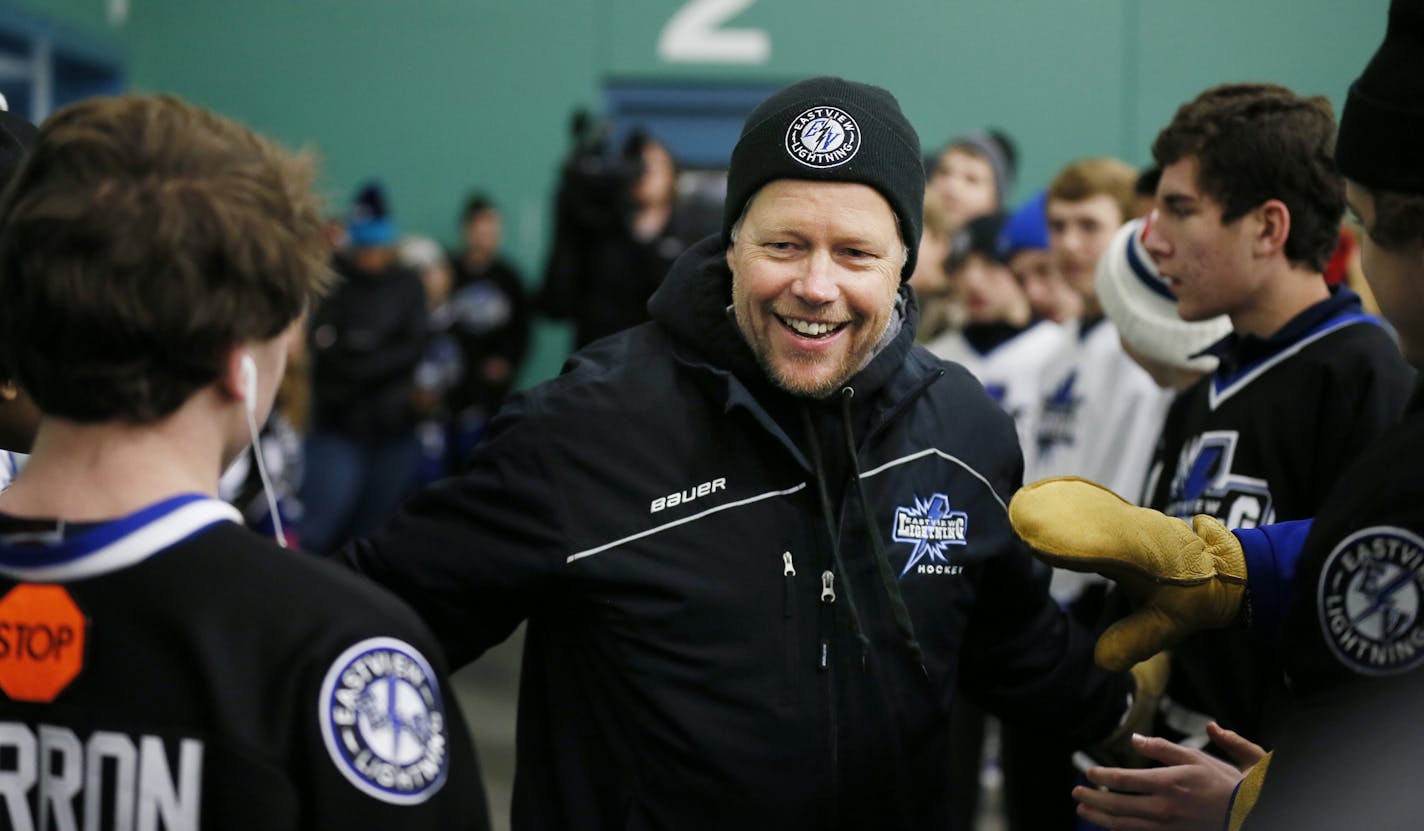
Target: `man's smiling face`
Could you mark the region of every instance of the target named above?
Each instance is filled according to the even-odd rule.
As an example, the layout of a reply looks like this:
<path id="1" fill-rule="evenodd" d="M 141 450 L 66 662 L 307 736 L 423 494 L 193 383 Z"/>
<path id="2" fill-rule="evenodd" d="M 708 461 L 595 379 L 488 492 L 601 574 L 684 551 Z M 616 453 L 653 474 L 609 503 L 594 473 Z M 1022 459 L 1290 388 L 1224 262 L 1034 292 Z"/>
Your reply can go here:
<path id="1" fill-rule="evenodd" d="M 867 185 L 783 179 L 766 184 L 749 202 L 726 257 L 733 276 L 733 308 L 738 327 L 772 381 L 792 394 L 820 398 L 834 391 L 864 366 L 890 319 L 906 254 L 894 213 L 882 195 Z"/>

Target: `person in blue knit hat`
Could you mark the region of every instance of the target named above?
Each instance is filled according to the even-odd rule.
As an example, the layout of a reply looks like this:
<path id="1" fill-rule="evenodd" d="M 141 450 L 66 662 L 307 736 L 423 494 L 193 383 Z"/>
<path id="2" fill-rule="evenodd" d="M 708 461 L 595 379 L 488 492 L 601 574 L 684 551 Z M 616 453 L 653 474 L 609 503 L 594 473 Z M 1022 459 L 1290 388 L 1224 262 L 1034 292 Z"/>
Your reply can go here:
<path id="1" fill-rule="evenodd" d="M 1066 282 L 1057 269 L 1049 252 L 1047 219 L 1045 214 L 1046 191 L 1040 191 L 1009 214 L 1000 233 L 1000 256 L 1025 292 L 1034 316 L 1057 323 L 1063 323 L 1077 318 L 1082 312 L 1082 299 Z"/>

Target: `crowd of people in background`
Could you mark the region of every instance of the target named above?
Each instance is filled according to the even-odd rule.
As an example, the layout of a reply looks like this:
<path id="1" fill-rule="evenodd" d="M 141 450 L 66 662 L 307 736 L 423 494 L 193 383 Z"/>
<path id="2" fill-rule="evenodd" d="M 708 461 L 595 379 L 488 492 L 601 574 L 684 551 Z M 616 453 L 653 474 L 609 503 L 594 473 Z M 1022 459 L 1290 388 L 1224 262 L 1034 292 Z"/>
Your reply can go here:
<path id="1" fill-rule="evenodd" d="M 501 209 L 478 190 L 464 200 L 454 250 L 403 224 L 382 182 L 366 181 L 325 229 L 301 188 L 273 187 L 303 236 L 264 270 L 214 274 L 214 290 L 183 298 L 225 340 L 215 346 L 189 328 L 200 374 L 176 354 L 147 381 L 120 350 L 14 349 L 48 419 L 33 473 L 7 494 L 13 509 L 67 510 L 74 454 L 137 434 L 175 463 L 150 484 L 155 498 L 180 483 L 184 454 L 235 458 L 216 486 L 226 503 L 184 496 L 144 522 L 165 523 L 192 502 L 213 515 L 187 531 L 198 541 L 224 516 L 366 574 L 421 613 L 379 593 L 380 624 L 410 644 L 318 610 L 313 625 L 418 669 L 425 718 L 440 712 L 445 667 L 465 664 L 530 620 L 518 811 L 530 827 L 567 825 L 567 812 L 672 819 L 694 798 L 710 825 L 741 815 L 869 823 L 895 804 L 892 827 L 974 828 L 985 764 L 1001 772 L 1009 830 L 1239 824 L 1260 793 L 1274 746 L 1300 782 L 1302 711 L 1281 704 L 1347 678 L 1389 676 L 1403 650 L 1355 654 L 1341 627 L 1389 639 L 1415 625 L 1406 608 L 1370 630 L 1363 623 L 1413 583 L 1407 559 L 1336 577 L 1356 603 L 1332 630 L 1305 611 L 1286 616 L 1298 562 L 1328 576 L 1361 533 L 1381 562 L 1420 538 L 1389 525 L 1354 531 L 1339 518 L 1337 482 L 1382 477 L 1381 441 L 1413 447 L 1391 430 L 1408 414 L 1419 348 L 1381 317 L 1359 267 L 1362 247 L 1394 277 L 1419 271 L 1388 252 L 1419 243 L 1418 195 L 1389 200 L 1395 169 L 1377 169 L 1360 126 L 1394 125 L 1397 65 L 1419 76 L 1418 58 L 1388 48 L 1424 36 L 1417 4 L 1396 0 L 1385 45 L 1351 95 L 1356 131 L 1339 152 L 1329 103 L 1264 82 L 1218 85 L 1183 103 L 1152 144 L 1146 169 L 1104 155 L 1066 160 L 1046 182 L 1019 182 L 1019 144 L 1001 128 L 965 131 L 922 158 L 915 131 L 886 90 L 828 77 L 787 86 L 752 112 L 734 154 L 719 236 L 678 203 L 678 161 L 657 137 L 634 131 L 615 160 L 576 151 L 562 168 L 551 243 L 538 286 L 503 256 Z M 249 153 L 281 183 L 306 180 L 306 163 L 173 98 L 131 98 L 70 109 L 38 135 L 42 158 L 96 141 L 74 119 L 174 122 L 242 149 L 201 159 L 218 180 Z M 5 311 L 6 330 L 42 342 L 40 317 L 91 312 L 52 291 L 26 244 L 65 267 L 83 248 L 21 241 L 18 222 L 51 222 L 35 192 L 112 195 L 102 184 L 37 163 L 13 190 L 0 255 L 41 315 Z M 1228 602 L 1154 638 L 1122 632 L 1142 601 L 1140 549 L 1179 535 L 1212 555 Z M 402 724 L 392 679 L 379 714 L 369 684 L 354 705 L 331 687 L 380 669 L 347 651 L 320 685 L 330 732 L 368 718 L 443 749 L 442 721 Z M 577 355 L 562 378 L 512 401 L 538 316 L 569 322 Z M 818 801 L 824 774 L 794 763 L 821 754 L 822 727 L 793 706 L 830 690 L 831 782 L 848 773 L 873 791 Z M 723 554 L 752 570 L 767 525 L 788 548 L 756 590 L 723 591 L 708 564 Z M 33 534 L 5 514 L 0 574 L 25 591 L 56 565 L 25 560 Z M 732 455 L 759 490 L 732 504 L 749 510 L 646 518 L 729 488 L 719 466 Z M 362 763 L 347 730 L 348 759 L 332 737 L 302 747 L 378 800 L 402 805 Z M 484 819 L 473 751 L 452 741 L 465 788 L 419 811 Z M 722 673 L 727 654 L 757 665 L 767 652 L 787 672 L 775 694 Z M 666 455 L 708 480 L 646 504 L 654 463 Z M 114 283 L 145 302 L 110 304 L 113 343 L 141 350 L 122 311 L 153 301 L 143 280 Z M 301 566 L 288 575 L 360 600 L 375 587 Z M 862 168 L 820 161 L 848 137 L 883 142 Z M 897 579 L 886 556 L 877 511 L 897 516 L 894 541 L 915 546 Z M 965 541 L 966 513 L 991 540 L 962 565 L 941 551 Z M 5 116 L 6 176 L 36 133 Z M 916 564 L 973 580 L 904 587 Z M 824 686 L 793 670 L 815 633 Z M 158 261 L 189 268 L 182 244 L 146 239 Z M 637 746 L 680 760 L 686 770 L 641 770 Z M 106 366 L 113 395 L 86 398 L 88 364 Z M 162 168 L 182 142 L 126 147 Z M 571 492 L 602 507 L 547 523 Z M 786 623 L 785 650 L 749 622 L 769 614 Z M 439 780 L 403 773 L 417 794 L 439 792 L 450 762 L 438 759 Z M 225 293 L 262 314 L 223 321 Z M 115 621 L 112 594 L 74 592 Z M 27 397 L 13 383 L 0 387 L 6 417 Z M 796 592 L 820 598 L 820 612 L 797 617 Z M 238 250 L 244 236 L 221 227 L 212 246 Z M 0 477 L 7 481 L 27 460 L 7 451 Z M 1158 561 L 1152 590 L 1181 576 Z M 1347 197 L 1374 229 L 1344 220 Z M 127 506 L 122 480 L 98 491 Z M 844 318 L 815 317 L 846 296 Z M 202 197 L 237 207 L 230 187 Z M 258 208 L 240 214 L 267 231 Z"/>
<path id="2" fill-rule="evenodd" d="M 570 324 L 574 349 L 648 319 L 647 301 L 674 260 L 709 228 L 677 201 L 678 167 L 669 149 L 653 137 L 634 131 L 614 165 L 575 152 L 564 166 L 554 207 L 555 230 L 541 281 L 535 286 L 502 254 L 503 218 L 499 208 L 485 193 L 472 192 L 459 215 L 459 247 L 446 252 L 432 236 L 403 226 L 382 181 L 362 184 L 347 211 L 331 220 L 332 265 L 340 279 L 334 291 L 312 312 L 306 341 L 291 358 L 291 381 L 260 442 L 273 474 L 280 519 L 292 542 L 319 553 L 376 529 L 414 488 L 456 472 L 483 437 L 486 425 L 517 381 L 529 351 L 536 315 Z M 226 478 L 232 499 L 250 507 L 253 527 L 272 528 L 253 468 L 244 456 Z"/>

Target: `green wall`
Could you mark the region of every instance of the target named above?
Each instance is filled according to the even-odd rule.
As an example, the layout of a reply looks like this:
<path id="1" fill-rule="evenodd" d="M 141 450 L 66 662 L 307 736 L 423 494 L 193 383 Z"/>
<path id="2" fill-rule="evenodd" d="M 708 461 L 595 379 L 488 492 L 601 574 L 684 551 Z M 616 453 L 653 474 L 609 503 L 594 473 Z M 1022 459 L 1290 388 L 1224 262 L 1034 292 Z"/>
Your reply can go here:
<path id="1" fill-rule="evenodd" d="M 1154 134 L 1180 103 L 1214 82 L 1264 79 L 1330 97 L 1337 106 L 1383 34 L 1388 0 L 836 0 L 284 0 L 129 0 L 126 19 L 111 20 L 108 0 L 18 0 L 29 12 L 110 45 L 123 59 L 132 90 L 173 92 L 247 122 L 293 145 L 314 147 L 324 160 L 324 188 L 336 209 L 368 175 L 386 180 L 401 225 L 454 242 L 454 214 L 472 186 L 489 191 L 505 208 L 508 252 L 533 281 L 541 267 L 556 165 L 566 149 L 568 113 L 574 106 L 598 107 L 604 81 L 649 79 L 773 83 L 811 74 L 838 74 L 887 86 L 897 94 L 928 149 L 959 132 L 987 125 L 1003 126 L 1020 142 L 1020 197 L 1073 157 L 1109 153 L 1142 164 Z M 679 59 L 658 49 L 672 21 L 702 12 L 767 44 L 764 57 Z M 526 382 L 556 372 L 567 335 L 560 327 L 544 328 Z M 683 54 L 710 38 L 686 38 Z"/>

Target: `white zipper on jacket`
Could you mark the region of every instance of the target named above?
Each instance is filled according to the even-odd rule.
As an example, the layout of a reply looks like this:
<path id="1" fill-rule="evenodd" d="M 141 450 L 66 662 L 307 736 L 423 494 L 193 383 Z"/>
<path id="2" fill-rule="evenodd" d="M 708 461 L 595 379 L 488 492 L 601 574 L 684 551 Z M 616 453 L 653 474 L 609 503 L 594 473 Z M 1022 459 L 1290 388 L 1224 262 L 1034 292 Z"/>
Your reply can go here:
<path id="1" fill-rule="evenodd" d="M 790 621 L 793 617 L 794 593 L 794 578 L 796 574 L 791 552 L 786 550 L 782 555 L 783 565 L 783 576 L 787 579 L 783 581 L 784 590 L 783 595 L 783 620 Z"/>
<path id="2" fill-rule="evenodd" d="M 821 576 L 822 589 L 820 599 L 825 605 L 833 604 L 836 597 L 834 590 L 834 574 L 829 570 L 824 570 Z M 829 638 L 823 636 L 820 643 L 820 670 L 829 670 Z"/>
<path id="3" fill-rule="evenodd" d="M 796 572 L 791 551 L 784 551 L 782 555 L 783 567 L 783 623 L 784 655 L 785 665 L 783 670 L 786 678 L 783 695 L 784 700 L 789 703 L 795 701 L 798 651 L 795 587 Z"/>

